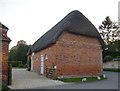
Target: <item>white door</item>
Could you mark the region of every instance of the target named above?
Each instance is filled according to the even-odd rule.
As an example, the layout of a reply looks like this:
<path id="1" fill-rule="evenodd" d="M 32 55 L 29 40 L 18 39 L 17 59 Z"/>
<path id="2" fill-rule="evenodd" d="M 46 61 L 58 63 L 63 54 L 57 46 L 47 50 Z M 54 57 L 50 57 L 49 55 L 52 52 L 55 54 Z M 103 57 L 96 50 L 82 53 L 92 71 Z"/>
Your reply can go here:
<path id="1" fill-rule="evenodd" d="M 40 74 L 43 75 L 44 73 L 44 57 L 45 56 L 41 55 L 41 63 L 40 70 Z"/>
<path id="2" fill-rule="evenodd" d="M 35 53 L 33 51 L 31 58 L 31 70 L 33 70 L 33 66 L 34 56 Z"/>

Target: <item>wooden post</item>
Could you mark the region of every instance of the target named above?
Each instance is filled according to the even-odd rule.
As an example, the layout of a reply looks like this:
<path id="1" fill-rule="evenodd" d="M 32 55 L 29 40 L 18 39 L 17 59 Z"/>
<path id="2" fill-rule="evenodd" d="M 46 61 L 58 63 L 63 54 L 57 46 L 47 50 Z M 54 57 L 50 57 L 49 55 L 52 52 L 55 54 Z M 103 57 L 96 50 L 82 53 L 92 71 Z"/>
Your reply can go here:
<path id="1" fill-rule="evenodd" d="M 9 64 L 8 69 L 8 85 L 12 85 L 12 64 Z"/>

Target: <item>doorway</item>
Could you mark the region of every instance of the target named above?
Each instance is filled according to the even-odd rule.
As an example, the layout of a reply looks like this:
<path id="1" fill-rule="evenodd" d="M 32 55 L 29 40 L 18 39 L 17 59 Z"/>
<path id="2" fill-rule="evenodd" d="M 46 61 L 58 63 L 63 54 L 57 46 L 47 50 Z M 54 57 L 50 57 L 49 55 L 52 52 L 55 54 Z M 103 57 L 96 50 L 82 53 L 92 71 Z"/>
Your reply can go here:
<path id="1" fill-rule="evenodd" d="M 40 70 L 40 74 L 43 75 L 44 75 L 44 55 L 41 55 L 41 59 L 40 62 L 41 60 Z"/>

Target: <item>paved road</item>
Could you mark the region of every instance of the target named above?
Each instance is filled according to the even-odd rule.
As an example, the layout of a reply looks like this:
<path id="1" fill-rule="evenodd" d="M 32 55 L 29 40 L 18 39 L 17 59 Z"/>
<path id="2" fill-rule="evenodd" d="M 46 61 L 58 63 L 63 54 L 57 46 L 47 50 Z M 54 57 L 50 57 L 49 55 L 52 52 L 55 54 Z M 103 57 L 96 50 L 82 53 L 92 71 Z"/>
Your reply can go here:
<path id="1" fill-rule="evenodd" d="M 118 89 L 118 73 L 114 72 L 104 72 L 104 73 L 107 77 L 109 79 L 100 81 L 95 82 L 79 83 L 64 83 L 60 81 L 51 80 L 41 76 L 33 72 L 26 71 L 25 69 L 13 69 L 13 81 L 12 86 L 9 87 L 12 89 Z"/>
<path id="2" fill-rule="evenodd" d="M 12 89 L 30 89 L 38 87 L 39 87 L 54 86 L 66 84 L 66 83 L 60 81 L 52 80 L 42 76 L 38 75 L 37 73 L 26 71 L 26 69 L 12 69 L 12 78 L 13 76 L 12 81 L 12 85 L 8 87 L 10 87 Z"/>
<path id="3" fill-rule="evenodd" d="M 75 83 L 69 84 L 58 86 L 45 87 L 45 88 L 44 87 L 40 88 L 36 88 L 36 89 L 118 89 L 118 85 L 119 84 L 117 83 L 120 83 L 120 79 L 119 78 L 119 82 L 118 82 L 118 73 L 120 77 L 120 73 L 112 72 L 104 72 L 104 73 L 107 77 L 108 79 L 107 80 L 103 80 L 95 82 L 80 83 Z"/>

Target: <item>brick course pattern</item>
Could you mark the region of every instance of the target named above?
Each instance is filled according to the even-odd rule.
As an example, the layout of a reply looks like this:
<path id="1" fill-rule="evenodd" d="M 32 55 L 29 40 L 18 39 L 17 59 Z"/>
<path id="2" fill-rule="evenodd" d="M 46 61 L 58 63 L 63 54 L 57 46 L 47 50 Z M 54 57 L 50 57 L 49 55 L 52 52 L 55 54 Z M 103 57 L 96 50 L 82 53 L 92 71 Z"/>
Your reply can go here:
<path id="1" fill-rule="evenodd" d="M 39 73 L 40 75 L 40 55 L 44 55 L 45 59 L 44 64 L 44 73 L 46 76 L 46 68 L 49 67 L 53 66 L 53 65 L 57 67 L 56 69 L 56 73 L 58 77 L 61 76 L 67 77 L 68 76 L 92 76 L 101 75 L 103 71 L 102 70 L 102 50 L 101 45 L 98 39 L 96 38 L 89 37 L 81 35 L 72 34 L 70 33 L 65 32 L 61 34 L 61 35 L 58 39 L 55 44 L 52 45 L 47 48 L 40 51 L 36 53 L 35 53 L 34 57 L 33 66 L 33 71 L 35 71 Z M 49 58 L 47 59 L 46 60 L 46 55 Z"/>
<path id="2" fill-rule="evenodd" d="M 3 70 L 0 70 L 0 75 L 2 75 L 1 79 L 0 80 L 2 79 L 2 83 L 7 84 L 8 84 L 8 49 L 9 51 L 8 47 L 9 49 L 9 44 L 11 40 L 10 39 L 7 35 L 8 28 L 4 26 L 4 25 L 0 23 L 0 34 L 1 38 L 0 36 L 1 40 L 0 38 L 1 46 L 0 44 L 1 52 L 0 50 L 1 55 L 0 64 L 1 62 L 0 66 L 2 66 L 0 68 Z"/>
<path id="3" fill-rule="evenodd" d="M 7 85 L 8 79 L 8 49 L 9 43 L 4 41 L 2 43 L 2 77 L 3 83 L 6 83 Z"/>

